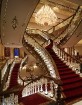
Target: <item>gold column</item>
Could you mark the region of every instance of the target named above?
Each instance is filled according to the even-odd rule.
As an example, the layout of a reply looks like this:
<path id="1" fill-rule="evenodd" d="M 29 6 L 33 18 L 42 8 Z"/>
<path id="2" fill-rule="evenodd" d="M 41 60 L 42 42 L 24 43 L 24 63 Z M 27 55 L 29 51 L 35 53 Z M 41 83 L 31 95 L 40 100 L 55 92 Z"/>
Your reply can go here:
<path id="1" fill-rule="evenodd" d="M 24 56 L 24 50 L 22 46 L 20 49 L 20 58 L 23 58 Z"/>
<path id="2" fill-rule="evenodd" d="M 10 48 L 10 57 L 11 59 L 14 58 L 14 48 Z"/>
<path id="3" fill-rule="evenodd" d="M 4 47 L 1 43 L 0 46 L 0 58 L 4 58 Z"/>

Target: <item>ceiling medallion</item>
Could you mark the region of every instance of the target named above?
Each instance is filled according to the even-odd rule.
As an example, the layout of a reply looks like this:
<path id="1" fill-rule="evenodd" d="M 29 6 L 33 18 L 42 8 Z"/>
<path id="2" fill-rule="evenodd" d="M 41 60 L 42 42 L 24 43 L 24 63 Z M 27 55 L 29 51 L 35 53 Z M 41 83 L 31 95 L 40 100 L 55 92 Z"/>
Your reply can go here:
<path id="1" fill-rule="evenodd" d="M 53 26 L 56 21 L 57 21 L 57 17 L 53 10 L 47 5 L 44 5 L 44 7 L 43 5 L 35 15 L 35 19 L 36 23 L 47 26 L 48 25 Z"/>
<path id="2" fill-rule="evenodd" d="M 15 16 L 12 21 L 12 26 L 14 30 L 17 28 L 18 22 L 17 17 Z"/>

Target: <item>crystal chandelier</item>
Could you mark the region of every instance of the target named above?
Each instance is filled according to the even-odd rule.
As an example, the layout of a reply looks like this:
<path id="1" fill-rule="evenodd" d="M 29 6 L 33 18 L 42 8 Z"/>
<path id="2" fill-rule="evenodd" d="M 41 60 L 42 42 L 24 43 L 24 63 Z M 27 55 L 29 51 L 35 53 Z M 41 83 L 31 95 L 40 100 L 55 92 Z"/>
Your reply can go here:
<path id="1" fill-rule="evenodd" d="M 53 10 L 47 5 L 45 5 L 41 7 L 39 11 L 35 14 L 35 19 L 36 23 L 38 23 L 42 25 L 48 25 L 53 26 L 53 24 L 57 21 L 57 17 Z"/>

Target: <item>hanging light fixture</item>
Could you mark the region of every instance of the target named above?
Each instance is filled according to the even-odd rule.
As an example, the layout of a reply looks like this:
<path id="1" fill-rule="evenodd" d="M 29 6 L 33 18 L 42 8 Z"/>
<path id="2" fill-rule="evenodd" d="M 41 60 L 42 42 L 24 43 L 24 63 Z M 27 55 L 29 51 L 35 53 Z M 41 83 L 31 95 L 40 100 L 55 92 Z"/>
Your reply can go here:
<path id="1" fill-rule="evenodd" d="M 48 25 L 53 26 L 56 21 L 57 21 L 57 17 L 53 10 L 47 5 L 45 5 L 41 7 L 39 11 L 35 14 L 35 19 L 36 23 L 43 25 Z"/>

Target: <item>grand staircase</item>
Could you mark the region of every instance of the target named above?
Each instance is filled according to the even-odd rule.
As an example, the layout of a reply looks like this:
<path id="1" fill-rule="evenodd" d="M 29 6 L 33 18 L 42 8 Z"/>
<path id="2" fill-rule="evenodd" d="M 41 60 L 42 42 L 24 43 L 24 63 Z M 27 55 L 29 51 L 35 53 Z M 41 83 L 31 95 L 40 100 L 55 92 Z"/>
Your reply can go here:
<path id="1" fill-rule="evenodd" d="M 46 48 L 47 50 L 50 54 L 54 60 L 57 66 L 58 70 L 62 83 L 61 87 L 63 96 L 64 98 L 64 102 L 65 100 L 66 105 L 73 102 L 74 101 L 76 101 L 80 99 L 81 98 L 82 100 L 82 79 L 79 75 L 74 72 L 76 71 L 74 71 L 65 64 L 64 61 L 61 60 L 53 50 L 49 47 L 48 49 L 48 47 Z"/>
<path id="2" fill-rule="evenodd" d="M 58 85 L 60 85 L 61 89 L 61 92 L 59 89 L 59 91 L 61 95 L 62 92 L 62 96 L 63 100 L 65 103 L 67 105 L 72 105 L 72 103 L 73 103 L 81 99 L 82 99 L 82 79 L 79 75 L 78 73 L 77 75 L 75 71 L 74 71 L 59 58 L 59 56 L 55 53 L 51 47 L 52 46 L 48 46 L 46 49 L 52 57 L 56 64 L 60 78 L 62 82 L 62 83 Z M 36 87 L 34 81 L 33 83 L 32 81 L 29 85 L 27 83 L 27 88 L 25 85 L 22 91 L 18 90 L 20 91 L 14 92 L 14 96 L 12 93 L 9 98 L 4 97 L 6 98 L 2 101 L 5 102 L 7 101 L 3 101 L 9 99 L 12 98 L 11 99 L 14 104 L 15 102 L 13 102 L 13 101 L 16 96 L 16 102 L 17 103 L 13 105 L 17 105 L 18 102 L 19 104 L 20 105 L 38 105 L 42 104 L 43 105 L 64 105 L 64 103 L 62 104 L 61 103 L 60 101 L 60 104 L 55 103 L 57 102 L 57 100 L 55 101 L 51 99 L 46 97 L 47 95 L 45 94 L 40 94 L 41 85 L 40 81 L 36 81 L 37 84 L 38 82 L 37 86 Z M 18 81 L 18 75 L 20 64 L 21 63 L 16 63 L 13 68 L 11 75 L 10 82 L 8 89 L 9 90 L 16 89 L 16 86 L 18 89 L 18 86 L 21 86 L 19 85 L 17 79 Z M 56 89 L 55 85 L 57 86 L 58 84 L 53 84 L 54 88 L 52 87 L 52 83 L 49 82 L 49 78 L 46 84 L 43 83 L 42 88 L 43 86 L 43 91 L 47 93 L 48 95 L 49 93 L 50 91 L 55 92 L 52 96 L 55 95 L 54 99 L 57 99 L 56 96 L 59 95 L 59 93 L 57 93 L 56 92 L 58 92 L 57 88 Z M 26 87 L 25 92 L 26 96 L 24 96 L 24 98 L 22 94 L 25 87 Z M 36 88 L 37 90 L 36 92 L 32 93 L 34 88 L 35 91 L 35 86 Z M 30 94 L 28 94 L 26 93 L 30 92 Z M 61 96 L 60 94 L 60 98 L 61 98 Z M 55 89 L 54 91 L 52 90 Z M 14 86 L 15 88 L 13 88 Z M 39 91 L 39 95 L 38 93 Z M 45 82 L 45 79 L 44 80 Z M 59 99 L 58 100 L 59 102 Z"/>

